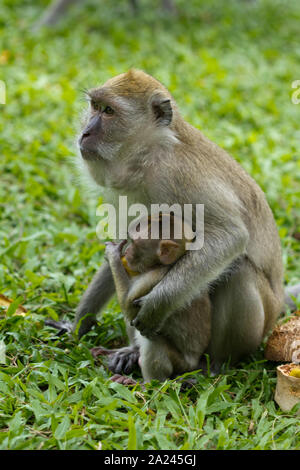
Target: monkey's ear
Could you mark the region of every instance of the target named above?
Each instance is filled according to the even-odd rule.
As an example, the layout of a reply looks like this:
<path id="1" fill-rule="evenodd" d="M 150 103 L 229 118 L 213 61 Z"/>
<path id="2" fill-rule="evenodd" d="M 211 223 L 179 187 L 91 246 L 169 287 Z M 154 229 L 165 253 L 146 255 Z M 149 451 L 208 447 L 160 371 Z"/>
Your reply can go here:
<path id="1" fill-rule="evenodd" d="M 172 240 L 161 240 L 159 244 L 159 247 L 157 253 L 159 259 L 162 264 L 167 265 L 171 264 L 175 262 L 179 256 L 179 244 Z"/>
<path id="2" fill-rule="evenodd" d="M 152 109 L 156 122 L 162 125 L 168 126 L 171 123 L 173 114 L 171 103 L 170 99 L 168 98 L 164 95 L 160 93 L 159 93 L 157 94 L 156 94 L 152 97 L 151 102 Z"/>

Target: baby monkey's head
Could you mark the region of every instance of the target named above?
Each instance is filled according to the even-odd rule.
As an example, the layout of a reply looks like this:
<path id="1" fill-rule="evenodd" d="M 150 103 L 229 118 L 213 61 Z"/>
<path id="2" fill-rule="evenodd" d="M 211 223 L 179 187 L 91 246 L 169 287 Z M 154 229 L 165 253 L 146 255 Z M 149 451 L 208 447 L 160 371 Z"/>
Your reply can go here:
<path id="1" fill-rule="evenodd" d="M 161 214 L 158 216 L 150 216 L 146 219 L 142 218 L 139 223 L 135 225 L 135 230 L 138 229 L 134 234 L 129 231 L 130 243 L 125 250 L 124 255 L 127 264 L 130 270 L 141 273 L 158 266 L 166 266 L 174 264 L 186 251 L 185 242 L 191 239 L 183 234 L 179 236 L 176 230 L 176 226 L 179 222 L 177 218 L 171 214 Z M 169 227 L 167 239 L 164 235 L 163 227 L 167 227 L 167 223 Z M 180 233 L 183 233 L 183 226 L 180 221 Z"/>
<path id="2" fill-rule="evenodd" d="M 124 254 L 128 267 L 132 270 L 140 273 L 145 272 L 154 267 L 162 265 L 170 265 L 176 262 L 185 252 L 184 244 L 179 243 L 173 240 L 152 240 L 150 239 L 146 240 L 139 238 L 131 240 L 129 245 L 126 249 Z"/>

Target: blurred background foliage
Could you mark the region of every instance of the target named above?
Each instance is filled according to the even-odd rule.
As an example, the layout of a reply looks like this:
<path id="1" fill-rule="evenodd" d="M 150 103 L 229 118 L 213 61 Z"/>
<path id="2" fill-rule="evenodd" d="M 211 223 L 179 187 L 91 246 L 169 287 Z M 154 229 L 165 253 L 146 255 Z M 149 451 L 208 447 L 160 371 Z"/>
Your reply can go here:
<path id="1" fill-rule="evenodd" d="M 282 243 L 286 282 L 293 284 L 300 279 L 299 235 L 300 231 L 300 188 L 299 131 L 300 105 L 291 104 L 292 82 L 300 78 L 300 45 L 299 41 L 300 3 L 296 0 L 231 0 L 227 1 L 175 0 L 176 15 L 162 9 L 161 1 L 139 0 L 139 10 L 134 12 L 127 0 L 118 1 L 88 0 L 72 6 L 56 25 L 50 28 L 33 29 L 50 3 L 46 0 L 2 0 L 0 4 L 0 79 L 5 82 L 7 91 L 6 104 L 0 107 L 0 292 L 24 304 L 30 311 L 27 317 L 0 316 L 1 337 L 7 345 L 7 354 L 25 377 L 32 364 L 49 359 L 48 367 L 56 369 L 55 360 L 66 361 L 72 374 L 89 373 L 75 364 L 86 360 L 94 370 L 88 347 L 97 344 L 121 344 L 124 340 L 124 326 L 121 314 L 115 300 L 107 307 L 99 328 L 88 335 L 83 346 L 71 345 L 73 353 L 67 359 L 62 350 L 46 343 L 53 332 L 42 328 L 43 317 L 73 316 L 74 309 L 103 256 L 103 249 L 95 235 L 97 220 L 95 212 L 101 194 L 93 194 L 79 186 L 73 167 L 76 153 L 76 140 L 81 114 L 85 107 L 83 89 L 99 85 L 112 76 L 134 67 L 143 69 L 163 82 L 172 92 L 185 118 L 233 155 L 263 188 L 276 218 Z M 10 416 L 14 416 L 13 429 L 20 429 L 24 419 L 10 403 L 3 416 L 4 429 Z M 57 446 L 63 430 L 71 424 L 65 419 L 48 447 Z M 5 446 L 18 447 L 4 434 Z M 7 396 L 13 396 L 13 383 L 8 383 Z M 21 435 L 26 431 L 13 431 L 11 439 Z M 96 372 L 102 377 L 109 377 L 104 369 Z M 60 421 L 52 423 L 53 434 Z M 251 397 L 256 400 L 258 392 L 254 390 Z M 6 375 L 14 374 L 13 366 Z"/>

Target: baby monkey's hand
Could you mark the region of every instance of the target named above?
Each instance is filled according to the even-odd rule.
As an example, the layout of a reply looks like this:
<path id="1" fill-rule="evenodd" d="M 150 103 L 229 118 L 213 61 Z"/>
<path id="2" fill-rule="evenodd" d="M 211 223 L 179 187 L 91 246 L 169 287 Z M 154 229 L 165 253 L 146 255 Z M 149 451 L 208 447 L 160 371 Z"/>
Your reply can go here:
<path id="1" fill-rule="evenodd" d="M 127 240 L 125 239 L 118 243 L 110 241 L 106 242 L 105 241 L 106 250 L 105 248 L 105 253 L 106 257 L 112 256 L 116 256 L 121 257 L 122 253 L 122 250 L 124 246 L 127 242 Z"/>

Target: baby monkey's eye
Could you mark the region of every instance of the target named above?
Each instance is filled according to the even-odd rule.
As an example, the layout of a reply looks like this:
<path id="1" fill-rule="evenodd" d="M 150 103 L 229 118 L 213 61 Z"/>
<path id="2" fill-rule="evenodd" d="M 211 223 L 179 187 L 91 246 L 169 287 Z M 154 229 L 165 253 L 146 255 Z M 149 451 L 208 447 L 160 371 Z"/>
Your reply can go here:
<path id="1" fill-rule="evenodd" d="M 110 115 L 114 114 L 114 110 L 109 106 L 106 106 L 103 111 L 104 113 Z"/>

